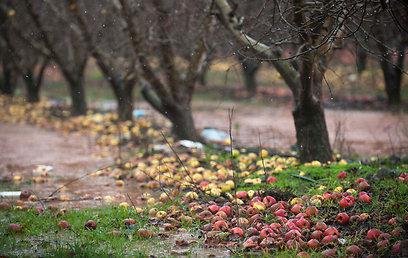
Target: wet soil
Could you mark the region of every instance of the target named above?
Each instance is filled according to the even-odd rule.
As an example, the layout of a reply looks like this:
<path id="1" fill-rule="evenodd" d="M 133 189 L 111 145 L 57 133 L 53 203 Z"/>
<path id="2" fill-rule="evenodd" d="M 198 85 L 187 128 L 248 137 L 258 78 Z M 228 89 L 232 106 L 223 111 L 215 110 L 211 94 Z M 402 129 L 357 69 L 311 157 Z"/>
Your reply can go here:
<path id="1" fill-rule="evenodd" d="M 30 125 L 17 125 L 0 123 L 0 178 L 5 180 L 14 176 L 22 176 L 22 181 L 3 182 L 0 186 L 0 191 L 28 189 L 41 198 L 47 197 L 59 187 L 81 176 L 113 163 L 112 158 L 99 156 L 100 151 L 90 139 L 85 137 L 74 134 L 64 135 L 59 132 L 38 128 Z M 55 196 L 61 199 L 69 199 L 62 202 L 54 201 L 62 206 L 74 208 L 96 206 L 107 204 L 103 197 L 109 195 L 114 202 L 129 201 L 126 196 L 128 192 L 135 203 L 139 205 L 140 197 L 142 191 L 137 183 L 132 181 L 126 182 L 125 187 L 117 187 L 113 178 L 106 175 L 100 176 L 89 176 L 75 182 L 63 188 Z M 44 183 L 32 183 L 33 169 L 38 165 L 48 165 L 54 167 Z"/>
<path id="2" fill-rule="evenodd" d="M 31 189 L 40 197 L 46 197 L 60 186 L 85 174 L 113 163 L 113 159 L 97 155 L 101 152 L 90 138 L 74 134 L 65 135 L 57 132 L 26 125 L 0 124 L 0 178 L 18 175 L 24 176 L 21 184 L 0 183 L 0 190 L 20 190 L 26 188 Z M 408 154 L 408 116 L 403 113 L 397 113 L 374 111 L 326 110 L 326 117 L 331 140 L 333 147 L 345 154 L 359 153 L 359 157 L 384 156 L 394 154 L 399 155 Z M 295 144 L 295 131 L 290 106 L 270 106 L 231 102 L 211 102 L 195 101 L 193 107 L 197 128 L 212 127 L 228 131 L 228 109 L 234 107 L 233 134 L 237 144 L 243 146 L 258 146 L 258 132 L 259 132 L 263 146 L 283 150 L 289 150 L 291 145 Z M 87 177 L 65 187 L 57 196 L 67 199 L 62 205 L 72 207 L 95 206 L 106 204 L 103 197 L 109 195 L 116 202 L 129 201 L 126 196 L 127 192 L 136 204 L 140 203 L 141 193 L 145 191 L 139 184 L 131 180 L 127 181 L 124 187 L 117 187 L 113 178 L 105 175 Z M 28 183 L 32 177 L 32 171 L 36 165 L 49 165 L 55 167 L 45 183 Z M 136 107 L 148 110 L 147 114 L 157 120 L 165 121 L 159 114 L 152 111 L 145 103 L 138 103 Z"/>
<path id="3" fill-rule="evenodd" d="M 408 114 L 382 111 L 367 111 L 326 109 L 325 114 L 331 142 L 334 149 L 348 156 L 355 154 L 362 158 L 374 156 L 403 155 L 408 153 Z M 280 150 L 289 150 L 291 145 L 296 144 L 296 135 L 290 105 L 284 106 L 244 104 L 234 102 L 214 104 L 215 103 L 196 102 L 193 107 L 195 120 L 198 128 L 213 127 L 228 131 L 228 109 L 234 107 L 233 131 L 237 144 L 244 146 L 258 146 L 258 131 L 261 137 L 262 145 Z"/>

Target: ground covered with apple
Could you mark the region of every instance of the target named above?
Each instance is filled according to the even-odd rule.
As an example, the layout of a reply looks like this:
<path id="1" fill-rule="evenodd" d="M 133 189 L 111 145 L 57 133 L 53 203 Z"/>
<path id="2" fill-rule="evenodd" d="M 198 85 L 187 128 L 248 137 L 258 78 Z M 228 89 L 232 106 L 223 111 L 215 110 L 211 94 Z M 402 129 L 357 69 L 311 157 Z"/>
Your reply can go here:
<path id="1" fill-rule="evenodd" d="M 45 104 L 30 108 L 17 102 L 3 102 L 2 122 L 13 123 L 19 122 L 30 123 L 66 132 L 91 133 L 96 139 L 96 144 L 107 147 L 117 158 L 114 164 L 89 174 L 84 180 L 108 175 L 118 188 L 135 180 L 143 190 L 143 205 L 136 204 L 130 197 L 125 201 L 96 208 L 70 209 L 61 207 L 57 201 L 63 201 L 63 193 L 56 191 L 51 197 L 40 196 L 28 189 L 22 192 L 18 200 L 2 200 L 0 207 L 0 255 L 7 256 L 177 256 L 181 255 L 222 256 L 271 255 L 279 257 L 392 257 L 408 257 L 408 208 L 407 201 L 408 187 L 407 160 L 402 158 L 376 159 L 365 161 L 347 161 L 338 156 L 335 162 L 327 164 L 316 162 L 300 164 L 295 157 L 275 154 L 266 149 L 225 148 L 189 149 L 178 147 L 177 142 L 166 136 L 166 131 L 149 120 L 138 120 L 133 123 L 116 124 L 114 115 L 95 113 L 73 119 L 61 119 L 64 113 Z M 33 185 L 47 179 L 46 168 L 38 168 L 36 176 L 28 179 Z M 158 150 L 151 147 L 158 144 L 169 147 L 170 151 Z M 23 179 L 14 177 L 1 179 L 10 184 Z"/>

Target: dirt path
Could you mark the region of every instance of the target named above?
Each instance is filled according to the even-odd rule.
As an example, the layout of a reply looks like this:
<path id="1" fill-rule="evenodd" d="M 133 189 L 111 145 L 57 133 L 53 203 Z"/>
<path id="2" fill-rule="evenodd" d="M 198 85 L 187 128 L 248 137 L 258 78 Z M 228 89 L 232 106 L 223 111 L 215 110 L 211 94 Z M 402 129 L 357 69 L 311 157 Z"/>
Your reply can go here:
<path id="1" fill-rule="evenodd" d="M 4 178 L 12 175 L 21 175 L 23 178 L 22 182 L 17 184 L 0 184 L 0 190 L 20 190 L 26 188 L 34 191 L 38 196 L 43 197 L 47 196 L 54 191 L 57 187 L 66 183 L 85 174 L 112 163 L 111 158 L 101 158 L 97 157 L 95 147 L 84 137 L 73 134 L 66 136 L 60 133 L 43 129 L 28 125 L 17 125 L 0 123 L 0 178 Z M 89 206 L 95 206 L 103 204 L 104 200 L 95 200 L 95 197 L 102 197 L 109 195 L 113 197 L 115 202 L 126 201 L 125 193 L 130 193 L 135 202 L 140 195 L 140 187 L 137 187 L 136 183 L 130 182 L 123 188 L 116 187 L 114 179 L 107 176 L 91 176 L 78 181 L 64 188 L 62 192 L 56 195 L 67 197 L 70 201 L 62 202 L 62 206 L 76 207 Z M 28 183 L 32 177 L 32 171 L 38 165 L 49 165 L 55 167 L 49 174 L 48 181 L 44 183 L 32 183 L 30 186 Z"/>
<path id="2" fill-rule="evenodd" d="M 0 179 L 12 175 L 23 175 L 22 183 L 18 184 L 0 183 L 0 190 L 20 190 L 26 188 L 34 190 L 36 194 L 43 197 L 48 195 L 61 185 L 96 169 L 112 163 L 110 158 L 99 158 L 94 144 L 87 138 L 73 134 L 65 136 L 58 132 L 43 129 L 28 125 L 0 124 Z M 376 155 L 384 156 L 394 153 L 400 155 L 408 152 L 408 116 L 406 115 L 375 111 L 356 111 L 326 110 L 326 114 L 330 136 L 335 148 L 343 148 L 343 153 L 354 152 L 364 157 Z M 290 145 L 295 143 L 295 132 L 290 107 L 283 107 L 263 106 L 228 102 L 217 105 L 210 103 L 196 102 L 193 107 L 197 128 L 214 127 L 228 131 L 228 108 L 234 107 L 235 113 L 233 122 L 234 126 L 234 135 L 240 145 L 247 146 L 258 146 L 258 129 L 264 146 L 287 150 Z M 93 176 L 76 182 L 65 188 L 59 195 L 63 195 L 72 201 L 63 202 L 69 207 L 94 206 L 104 204 L 104 200 L 95 200 L 96 197 L 112 196 L 115 202 L 127 201 L 125 194 L 129 192 L 133 201 L 138 202 L 142 191 L 137 183 L 132 181 L 126 182 L 125 188 L 116 187 L 114 179 L 107 176 Z M 37 165 L 49 165 L 54 167 L 47 182 L 28 184 L 32 176 L 32 170 Z M 147 111 L 150 115 L 159 120 L 164 120 L 160 115 L 151 111 Z M 149 109 L 145 104 L 140 104 L 140 108 Z M 339 137 L 341 141 L 335 141 L 336 133 Z"/>
<path id="3" fill-rule="evenodd" d="M 395 113 L 384 111 L 326 109 L 325 114 L 331 142 L 333 148 L 349 156 L 357 156 L 363 158 L 375 156 L 402 155 L 408 153 L 408 113 Z M 193 114 L 198 130 L 207 127 L 214 127 L 228 132 L 228 109 L 234 108 L 233 133 L 238 145 L 258 147 L 258 130 L 261 135 L 262 145 L 280 150 L 289 150 L 291 145 L 296 144 L 296 135 L 290 105 L 282 106 L 233 102 L 224 101 L 220 102 L 200 100 L 193 102 Z M 166 121 L 163 117 L 153 110 L 146 103 L 137 103 L 135 107 L 148 110 L 148 114 L 157 120 Z"/>
<path id="4" fill-rule="evenodd" d="M 344 153 L 357 153 L 363 157 L 394 154 L 400 155 L 408 152 L 408 114 L 394 114 L 390 112 L 374 111 L 338 110 L 327 109 L 325 113 L 331 142 L 334 148 L 340 149 Z M 235 103 L 215 105 L 211 105 L 208 103 L 197 103 L 194 108 L 194 115 L 197 122 L 197 127 L 202 128 L 208 126 L 219 128 L 224 130 L 228 130 L 228 108 L 234 107 L 234 118 L 233 122 L 237 141 L 244 146 L 258 146 L 258 129 L 260 133 L 263 145 L 279 149 L 288 149 L 288 147 L 296 142 L 294 125 L 290 107 L 259 106 L 247 104 L 239 104 Z M 337 134 L 339 140 L 335 140 Z"/>

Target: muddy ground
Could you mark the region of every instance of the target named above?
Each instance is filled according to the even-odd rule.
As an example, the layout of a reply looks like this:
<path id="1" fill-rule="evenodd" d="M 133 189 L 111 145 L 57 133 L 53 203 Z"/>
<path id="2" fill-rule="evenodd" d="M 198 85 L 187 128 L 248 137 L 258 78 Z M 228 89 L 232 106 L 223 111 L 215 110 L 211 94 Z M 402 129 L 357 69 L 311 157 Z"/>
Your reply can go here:
<path id="1" fill-rule="evenodd" d="M 396 112 L 364 110 L 365 111 L 352 110 L 326 109 L 325 113 L 330 137 L 333 148 L 348 156 L 354 157 L 367 158 L 374 156 L 403 155 L 408 153 L 408 113 Z M 291 110 L 291 105 L 282 106 L 251 104 L 232 102 L 210 102 L 196 101 L 193 106 L 194 116 L 197 128 L 214 127 L 228 132 L 228 109 L 234 108 L 233 127 L 233 134 L 238 145 L 245 146 L 258 146 L 258 132 L 260 133 L 262 145 L 279 150 L 289 150 L 291 146 L 296 143 L 296 135 Z M 159 114 L 154 114 L 154 118 L 161 119 Z M 145 105 L 139 105 L 140 108 L 150 108 Z"/>
<path id="2" fill-rule="evenodd" d="M 113 158 L 100 156 L 101 150 L 97 148 L 91 139 L 74 134 L 66 135 L 57 132 L 39 128 L 29 125 L 17 125 L 0 123 L 0 178 L 6 179 L 11 176 L 19 175 L 23 177 L 20 183 L 15 181 L 11 184 L 7 182 L 0 183 L 0 190 L 14 190 L 29 189 L 42 198 L 48 196 L 59 187 L 81 176 L 113 163 Z M 133 201 L 139 205 L 141 190 L 136 182 L 127 182 L 124 187 L 116 187 L 114 178 L 107 176 L 89 176 L 73 183 L 62 189 L 54 196 L 66 200 L 62 202 L 56 201 L 62 206 L 73 207 L 98 206 L 106 203 L 105 195 L 111 196 L 113 201 L 117 202 L 128 201 L 126 194 L 129 193 Z M 49 174 L 45 183 L 27 183 L 33 176 L 32 172 L 36 165 L 48 165 L 54 168 Z"/>
<path id="3" fill-rule="evenodd" d="M 113 163 L 113 158 L 99 156 L 101 150 L 96 147 L 92 139 L 74 134 L 67 135 L 57 132 L 26 125 L 0 124 L 0 177 L 4 178 L 16 175 L 23 176 L 22 183 L 0 183 L 0 190 L 18 190 L 26 188 L 32 189 L 38 196 L 45 197 L 52 193 L 57 187 L 94 170 Z M 401 155 L 407 153 L 408 148 L 408 115 L 377 111 L 358 111 L 326 110 L 326 114 L 330 135 L 333 145 L 337 148 L 342 147 L 345 154 L 358 153 L 360 157 L 381 156 L 393 154 Z M 194 107 L 194 114 L 198 128 L 213 127 L 228 131 L 228 109 L 234 107 L 233 134 L 239 145 L 246 146 L 258 146 L 258 130 L 261 136 L 263 146 L 286 150 L 295 142 L 295 132 L 290 107 L 273 107 L 235 103 L 213 103 L 195 102 Z M 107 176 L 90 176 L 71 184 L 55 196 L 65 199 L 61 206 L 77 207 L 101 205 L 107 203 L 103 196 L 111 196 L 114 202 L 129 201 L 126 195 L 129 193 L 132 199 L 137 205 L 142 203 L 140 197 L 143 191 L 137 183 L 132 181 L 126 182 L 124 187 L 116 187 L 114 178 Z M 54 167 L 49 176 L 46 183 L 33 183 L 29 186 L 26 182 L 32 177 L 32 172 L 36 165 L 49 165 Z M 158 120 L 162 120 L 160 115 L 152 111 L 148 110 L 147 114 Z M 146 105 L 142 104 L 136 107 L 148 109 Z"/>

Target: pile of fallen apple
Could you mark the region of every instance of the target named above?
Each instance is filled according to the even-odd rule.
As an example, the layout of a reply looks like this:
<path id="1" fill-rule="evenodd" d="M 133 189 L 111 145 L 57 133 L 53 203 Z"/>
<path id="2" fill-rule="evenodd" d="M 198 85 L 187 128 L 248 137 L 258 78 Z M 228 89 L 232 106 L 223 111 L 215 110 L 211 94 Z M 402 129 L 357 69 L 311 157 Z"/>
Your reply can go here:
<path id="1" fill-rule="evenodd" d="M 147 141 L 147 143 L 159 142 L 163 141 L 162 137 L 158 128 L 152 121 L 146 118 L 140 118 L 134 121 L 119 122 L 117 114 L 113 112 L 100 113 L 93 111 L 89 111 L 87 115 L 71 117 L 68 107 L 54 105 L 49 100 L 44 100 L 34 104 L 25 102 L 24 99 L 17 97 L 11 98 L 0 95 L 0 121 L 10 123 L 24 123 L 33 124 L 40 127 L 52 129 L 64 132 L 64 133 L 77 132 L 83 135 L 95 136 L 97 145 L 106 146 L 116 146 L 122 142 L 134 142 L 139 144 L 143 141 Z"/>
<path id="2" fill-rule="evenodd" d="M 307 196 L 292 199 L 288 201 L 276 199 L 272 196 L 266 196 L 253 191 L 240 191 L 236 193 L 236 198 L 230 202 L 222 203 L 222 199 L 203 204 L 196 201 L 189 202 L 190 212 L 204 224 L 202 228 L 206 235 L 206 242 L 208 246 L 241 246 L 245 249 L 269 251 L 268 250 L 292 248 L 299 250 L 301 256 L 307 256 L 307 250 L 321 251 L 322 255 L 327 257 L 339 255 L 337 247 L 344 246 L 347 255 L 354 256 L 387 253 L 391 253 L 395 255 L 401 254 L 401 240 L 406 232 L 400 225 L 408 222 L 408 215 L 403 220 L 393 217 L 384 222 L 390 225 L 393 229 L 388 232 L 383 232 L 376 228 L 367 228 L 362 239 L 358 239 L 354 232 L 346 229 L 351 225 L 362 224 L 370 220 L 370 214 L 365 213 L 357 214 L 353 208 L 356 204 L 371 205 L 371 196 L 367 191 L 370 187 L 369 183 L 363 178 L 355 180 L 356 192 L 331 193 L 327 192 L 321 196 L 322 208 L 310 204 L 314 202 Z M 339 213 L 331 217 L 319 216 L 319 209 L 324 210 L 324 203 L 337 204 Z M 346 172 L 341 172 L 337 177 L 342 178 L 346 177 Z"/>

